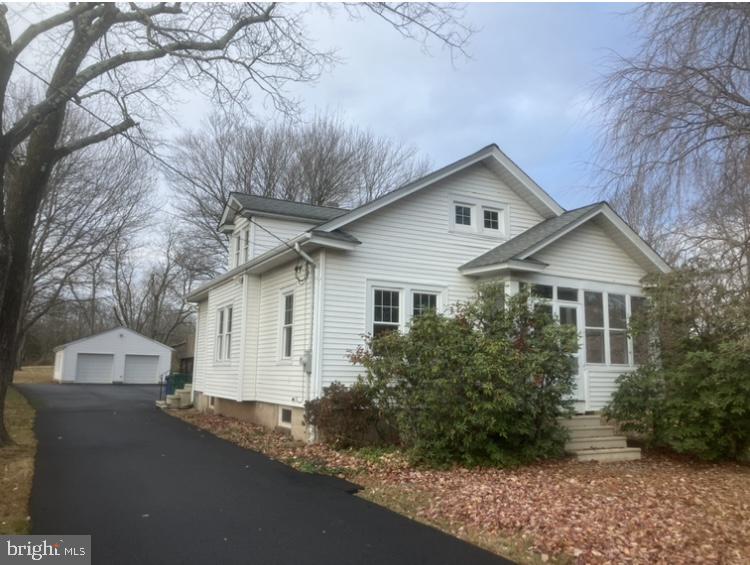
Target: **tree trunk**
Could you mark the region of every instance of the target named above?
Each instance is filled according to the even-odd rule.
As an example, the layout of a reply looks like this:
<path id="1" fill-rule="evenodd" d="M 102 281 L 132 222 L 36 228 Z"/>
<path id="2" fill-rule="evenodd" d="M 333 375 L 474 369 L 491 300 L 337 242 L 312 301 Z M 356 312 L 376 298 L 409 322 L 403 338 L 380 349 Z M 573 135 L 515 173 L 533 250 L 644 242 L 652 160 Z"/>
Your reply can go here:
<path id="1" fill-rule="evenodd" d="M 5 423 L 5 400 L 8 387 L 12 381 L 18 355 L 18 332 L 31 253 L 32 233 L 36 217 L 46 189 L 54 160 L 54 149 L 62 129 L 64 108 L 49 115 L 34 131 L 29 138 L 24 165 L 12 168 L 5 177 L 6 189 L 5 229 L 10 242 L 10 254 L 3 293 L 0 297 L 0 446 L 11 442 Z"/>

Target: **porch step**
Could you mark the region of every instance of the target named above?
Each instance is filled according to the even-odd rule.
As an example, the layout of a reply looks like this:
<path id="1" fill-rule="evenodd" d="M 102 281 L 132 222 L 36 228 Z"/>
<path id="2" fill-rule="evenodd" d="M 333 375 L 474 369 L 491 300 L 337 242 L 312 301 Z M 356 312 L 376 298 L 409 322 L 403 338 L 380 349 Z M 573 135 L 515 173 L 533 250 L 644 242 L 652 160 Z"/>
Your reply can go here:
<path id="1" fill-rule="evenodd" d="M 569 437 L 571 441 L 592 437 L 602 437 L 615 435 L 615 430 L 613 426 L 609 425 L 602 425 L 598 426 L 584 427 L 572 428 L 568 428 Z"/>
<path id="2" fill-rule="evenodd" d="M 161 408 L 163 408 L 162 409 L 167 407 L 167 404 L 165 400 L 157 400 L 155 403 L 156 407 Z"/>
<path id="3" fill-rule="evenodd" d="M 627 444 L 626 438 L 622 436 L 615 436 L 610 434 L 609 436 L 576 438 L 568 441 L 565 445 L 565 450 L 569 452 L 578 453 L 583 450 L 592 449 L 626 448 Z"/>
<path id="4" fill-rule="evenodd" d="M 626 447 L 622 448 L 592 449 L 577 450 L 575 454 L 577 461 L 587 461 L 610 462 L 639 460 L 641 457 L 641 452 L 640 448 L 633 448 Z"/>
<path id="5" fill-rule="evenodd" d="M 570 418 L 559 418 L 558 420 L 562 426 L 572 430 L 573 429 L 597 427 L 603 426 L 602 425 L 601 415 L 597 414 L 592 415 L 577 415 Z"/>
<path id="6" fill-rule="evenodd" d="M 184 384 L 181 390 L 192 391 L 192 383 L 187 383 L 185 384 Z"/>
<path id="7" fill-rule="evenodd" d="M 180 389 L 175 393 L 179 398 L 179 408 L 185 408 L 189 407 L 192 403 L 191 402 L 191 390 Z"/>
<path id="8" fill-rule="evenodd" d="M 180 408 L 180 396 L 176 394 L 170 394 L 166 396 L 165 403 L 168 408 Z"/>

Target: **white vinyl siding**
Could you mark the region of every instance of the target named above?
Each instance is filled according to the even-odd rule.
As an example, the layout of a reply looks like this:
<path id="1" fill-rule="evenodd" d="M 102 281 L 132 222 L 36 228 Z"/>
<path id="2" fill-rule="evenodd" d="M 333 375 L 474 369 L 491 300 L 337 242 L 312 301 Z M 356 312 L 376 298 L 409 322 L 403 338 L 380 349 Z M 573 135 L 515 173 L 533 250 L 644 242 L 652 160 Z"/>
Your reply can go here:
<path id="1" fill-rule="evenodd" d="M 548 264 L 543 274 L 550 276 L 555 275 L 595 281 L 612 282 L 623 285 L 641 286 L 641 280 L 646 273 L 627 253 L 612 240 L 602 227 L 593 220 L 580 226 L 535 254 L 533 258 Z"/>
<path id="2" fill-rule="evenodd" d="M 230 352 L 239 351 L 240 329 L 243 318 L 242 282 L 240 276 L 226 281 L 209 292 L 208 299 L 199 305 L 196 347 L 196 365 L 194 369 L 197 384 L 195 388 L 208 395 L 235 400 L 239 393 L 240 376 L 239 365 L 239 355 L 232 354 L 229 359 L 218 360 L 216 354 L 218 326 L 218 312 L 222 309 L 232 305 L 232 331 L 230 335 Z M 224 349 L 226 342 L 222 340 Z"/>
<path id="3" fill-rule="evenodd" d="M 475 280 L 460 274 L 457 267 L 499 244 L 497 238 L 479 237 L 474 233 L 465 233 L 452 229 L 454 210 L 457 195 L 469 202 L 494 202 L 510 208 L 509 235 L 515 236 L 541 221 L 542 217 L 485 166 L 477 165 L 371 214 L 343 229 L 363 242 L 352 252 L 326 252 L 326 263 L 324 310 L 322 314 L 322 386 L 328 386 L 333 380 L 351 384 L 362 371 L 350 362 L 349 356 L 361 343 L 361 336 L 371 331 L 368 291 L 368 280 L 383 283 L 383 287 L 409 285 L 416 291 L 428 290 L 436 285 L 446 289 L 442 296 L 444 306 L 471 298 L 475 292 Z M 411 295 L 403 295 L 402 301 L 409 314 L 412 310 Z"/>
<path id="4" fill-rule="evenodd" d="M 312 228 L 318 222 L 308 222 L 262 217 L 254 217 L 253 220 L 257 225 L 252 225 L 252 239 L 250 253 L 252 258 L 258 256 L 283 244 L 274 235 L 283 240 L 288 240 Z"/>
<path id="5" fill-rule="evenodd" d="M 289 406 L 302 406 L 305 400 L 307 377 L 304 372 L 300 359 L 311 342 L 312 274 L 302 285 L 297 281 L 294 271 L 295 261 L 260 276 L 257 289 L 259 308 L 250 315 L 259 322 L 258 330 L 249 332 L 254 336 L 255 342 L 250 344 L 250 356 L 247 363 L 249 372 L 244 384 L 243 399 L 260 401 Z M 283 358 L 281 325 L 283 321 L 285 294 L 294 292 L 292 315 L 292 338 L 289 358 Z"/>

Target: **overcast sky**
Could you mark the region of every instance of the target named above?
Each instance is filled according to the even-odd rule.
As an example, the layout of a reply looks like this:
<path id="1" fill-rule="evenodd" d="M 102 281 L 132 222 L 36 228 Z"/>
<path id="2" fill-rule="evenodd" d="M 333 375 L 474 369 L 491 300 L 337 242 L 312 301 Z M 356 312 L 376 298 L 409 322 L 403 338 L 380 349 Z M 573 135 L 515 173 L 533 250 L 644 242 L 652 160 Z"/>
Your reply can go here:
<path id="1" fill-rule="evenodd" d="M 612 51 L 622 54 L 631 53 L 637 43 L 630 6 L 613 4 L 485 4 L 467 6 L 468 21 L 478 29 L 469 46 L 471 59 L 452 62 L 448 54 L 435 44 L 427 56 L 419 43 L 402 38 L 384 23 L 372 16 L 353 22 L 342 16 L 333 19 L 320 13 L 310 20 L 310 35 L 318 39 L 319 47 L 335 47 L 344 61 L 315 84 L 297 85 L 293 91 L 308 115 L 323 111 L 337 112 L 344 120 L 411 144 L 426 154 L 436 168 L 462 157 L 494 141 L 533 178 L 568 209 L 596 200 L 597 195 L 588 165 L 599 129 L 592 90 Z M 208 103 L 193 98 L 175 113 L 181 123 L 194 127 L 210 110 Z"/>

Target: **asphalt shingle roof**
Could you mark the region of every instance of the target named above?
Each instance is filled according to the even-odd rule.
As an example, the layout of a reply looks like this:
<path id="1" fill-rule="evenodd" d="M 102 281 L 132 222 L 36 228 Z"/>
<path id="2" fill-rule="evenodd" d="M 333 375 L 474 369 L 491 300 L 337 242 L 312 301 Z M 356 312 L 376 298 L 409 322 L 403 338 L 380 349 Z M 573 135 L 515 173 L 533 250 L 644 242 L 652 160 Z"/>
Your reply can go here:
<path id="1" fill-rule="evenodd" d="M 323 206 L 317 206 L 303 203 L 264 197 L 236 192 L 230 193 L 240 204 L 245 209 L 256 212 L 272 214 L 312 220 L 320 222 L 326 222 L 349 212 L 347 209 Z"/>
<path id="2" fill-rule="evenodd" d="M 592 211 L 603 206 L 603 203 L 597 203 L 566 212 L 558 216 L 546 220 L 534 226 L 517 236 L 481 255 L 461 266 L 461 269 L 469 269 L 504 263 L 513 260 L 519 260 L 526 251 L 551 238 Z"/>

